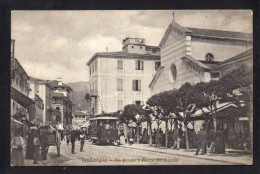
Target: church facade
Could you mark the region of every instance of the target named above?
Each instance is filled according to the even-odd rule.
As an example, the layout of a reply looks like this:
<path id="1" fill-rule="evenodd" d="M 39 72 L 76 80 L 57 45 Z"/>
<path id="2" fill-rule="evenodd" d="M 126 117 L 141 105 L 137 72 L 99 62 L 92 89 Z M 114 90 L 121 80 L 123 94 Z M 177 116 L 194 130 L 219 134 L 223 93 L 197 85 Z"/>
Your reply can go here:
<path id="1" fill-rule="evenodd" d="M 253 65 L 253 48 L 252 34 L 247 33 L 236 32 L 217 30 L 194 28 L 187 28 L 180 25 L 173 20 L 168 27 L 159 45 L 161 52 L 161 66 L 157 71 L 149 86 L 152 94 L 155 94 L 164 91 L 178 88 L 183 84 L 187 82 L 194 84 L 200 82 L 207 82 L 213 79 L 218 79 L 230 71 L 244 64 L 251 66 Z"/>

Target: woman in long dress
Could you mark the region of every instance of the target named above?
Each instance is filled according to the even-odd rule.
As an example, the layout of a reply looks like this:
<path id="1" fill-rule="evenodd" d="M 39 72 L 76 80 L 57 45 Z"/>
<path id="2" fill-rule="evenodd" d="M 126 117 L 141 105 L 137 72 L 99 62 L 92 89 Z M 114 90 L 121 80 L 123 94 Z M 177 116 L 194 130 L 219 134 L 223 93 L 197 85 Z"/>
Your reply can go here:
<path id="1" fill-rule="evenodd" d="M 11 142 L 11 149 L 12 147 L 11 156 L 11 161 L 13 162 L 11 162 L 13 166 L 24 166 L 24 157 L 23 150 L 25 146 L 25 143 L 23 137 L 21 137 L 21 131 L 17 130 L 16 129 L 14 137 L 12 137 Z"/>
<path id="2" fill-rule="evenodd" d="M 125 138 L 124 133 L 125 132 L 121 131 L 119 139 L 120 139 L 120 145 L 124 145 L 125 143 Z"/>

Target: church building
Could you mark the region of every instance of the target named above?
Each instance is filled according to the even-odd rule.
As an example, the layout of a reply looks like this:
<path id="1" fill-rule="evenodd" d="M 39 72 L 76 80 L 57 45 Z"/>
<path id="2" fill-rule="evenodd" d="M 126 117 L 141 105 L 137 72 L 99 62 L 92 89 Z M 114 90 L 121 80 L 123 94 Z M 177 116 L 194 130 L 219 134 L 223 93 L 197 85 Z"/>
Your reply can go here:
<path id="1" fill-rule="evenodd" d="M 248 33 L 237 32 L 217 30 L 196 28 L 192 28 L 184 27 L 175 22 L 173 17 L 172 21 L 169 25 L 159 45 L 161 52 L 161 64 L 149 86 L 152 94 L 155 94 L 164 91 L 178 88 L 183 84 L 187 82 L 194 84 L 201 82 L 207 82 L 213 79 L 219 79 L 219 78 L 232 70 L 237 68 L 243 64 L 250 66 L 253 66 L 253 48 L 252 34 Z"/>

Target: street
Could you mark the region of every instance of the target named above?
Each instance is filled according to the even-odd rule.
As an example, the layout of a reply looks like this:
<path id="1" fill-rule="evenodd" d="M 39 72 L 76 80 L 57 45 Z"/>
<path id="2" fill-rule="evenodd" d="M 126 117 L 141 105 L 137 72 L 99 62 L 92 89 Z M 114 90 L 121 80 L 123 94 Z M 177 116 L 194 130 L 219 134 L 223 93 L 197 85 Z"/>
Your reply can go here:
<path id="1" fill-rule="evenodd" d="M 224 162 L 213 160 L 197 158 L 194 156 L 190 157 L 179 155 L 167 153 L 157 152 L 145 150 L 138 149 L 134 149 L 127 145 L 120 146 L 106 145 L 101 146 L 93 144 L 89 141 L 85 141 L 84 150 L 83 152 L 79 152 L 80 144 L 79 146 L 79 141 L 76 141 L 75 146 L 75 154 L 71 154 L 71 143 L 68 147 L 65 142 L 66 141 L 62 141 L 61 148 L 61 155 L 57 157 L 56 147 L 52 146 L 49 149 L 48 156 L 48 160 L 44 161 L 40 161 L 38 165 L 51 166 L 79 166 L 114 165 L 201 165 L 205 164 L 210 165 L 221 165 L 225 164 Z M 26 166 L 35 166 L 32 160 L 26 160 Z"/>

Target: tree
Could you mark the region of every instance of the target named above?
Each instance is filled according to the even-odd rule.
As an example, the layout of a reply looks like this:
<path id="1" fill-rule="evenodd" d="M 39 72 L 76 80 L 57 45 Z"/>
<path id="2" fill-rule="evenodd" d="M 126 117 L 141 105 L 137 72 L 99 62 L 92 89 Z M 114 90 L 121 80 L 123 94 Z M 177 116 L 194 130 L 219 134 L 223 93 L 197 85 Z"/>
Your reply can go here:
<path id="1" fill-rule="evenodd" d="M 167 148 L 168 142 L 168 122 L 171 117 L 172 117 L 176 107 L 178 104 L 178 99 L 177 99 L 175 94 L 176 92 L 176 90 L 172 90 L 168 91 L 165 91 L 158 94 L 156 94 L 149 98 L 147 102 L 146 102 L 154 111 L 155 118 L 159 121 L 164 121 L 166 126 L 165 135 L 165 145 Z"/>
<path id="2" fill-rule="evenodd" d="M 147 105 L 146 104 L 143 108 L 143 117 L 146 122 L 147 122 L 148 128 L 149 130 L 148 131 L 150 132 L 149 139 L 149 145 L 152 146 L 152 126 L 153 120 L 154 110 Z"/>
<path id="3" fill-rule="evenodd" d="M 139 105 L 133 104 L 129 104 L 131 105 L 126 105 L 124 108 L 124 109 L 123 113 L 119 116 L 119 120 L 124 123 L 127 123 L 128 124 L 130 120 L 134 121 L 137 125 L 136 127 L 137 129 L 136 134 L 137 132 L 137 143 L 139 143 L 139 128 L 141 123 L 145 121 L 144 116 L 143 118 L 144 112 L 141 106 Z M 140 120 L 138 120 L 136 119 L 136 115 L 140 115 Z"/>
<path id="4" fill-rule="evenodd" d="M 240 106 L 241 101 L 245 103 L 242 109 L 243 110 L 245 111 L 247 116 L 248 116 L 249 122 L 250 134 L 251 144 L 251 148 L 252 150 L 253 140 L 253 113 L 252 115 L 253 109 L 253 69 L 244 65 L 243 65 L 238 68 L 225 75 L 219 79 L 219 84 L 225 86 L 223 89 L 222 94 L 222 100 L 227 100 L 232 102 Z"/>
<path id="5" fill-rule="evenodd" d="M 196 102 L 199 102 L 199 98 L 195 92 L 194 94 L 194 86 L 189 83 L 184 83 L 176 92 L 176 96 L 178 100 L 178 104 L 175 110 L 175 115 L 182 119 L 182 120 L 184 124 L 185 139 L 186 147 L 187 151 L 189 149 L 188 132 L 188 128 L 187 126 L 191 116 L 195 112 L 197 108 L 196 106 Z M 184 116 L 181 116 L 182 115 Z"/>

